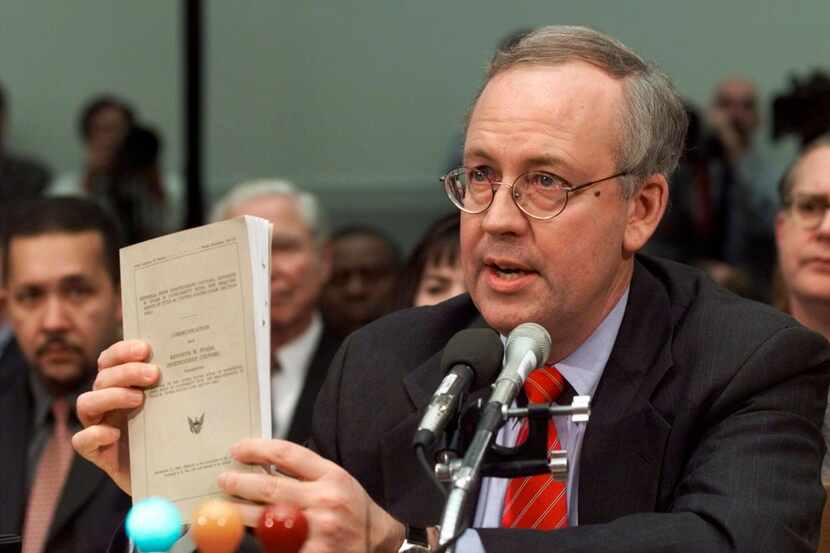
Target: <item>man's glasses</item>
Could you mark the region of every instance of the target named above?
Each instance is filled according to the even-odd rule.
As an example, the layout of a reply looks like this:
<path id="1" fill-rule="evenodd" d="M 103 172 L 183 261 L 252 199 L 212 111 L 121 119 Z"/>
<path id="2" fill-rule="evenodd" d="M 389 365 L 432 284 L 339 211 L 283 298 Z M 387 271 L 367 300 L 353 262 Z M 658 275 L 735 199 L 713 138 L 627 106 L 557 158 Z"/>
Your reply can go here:
<path id="1" fill-rule="evenodd" d="M 807 230 L 813 230 L 819 227 L 824 219 L 830 206 L 827 196 L 810 194 L 796 194 L 786 207 L 789 207 L 795 221 L 798 225 Z"/>
<path id="2" fill-rule="evenodd" d="M 519 176 L 512 184 L 497 182 L 491 169 L 480 168 L 458 168 L 441 177 L 446 193 L 454 205 L 464 212 L 476 215 L 487 210 L 492 203 L 498 186 L 504 184 L 510 189 L 510 195 L 517 207 L 529 217 L 540 220 L 550 220 L 564 211 L 570 195 L 585 189 L 591 185 L 627 175 L 627 171 L 575 186 L 554 174 L 543 172 L 529 172 Z"/>

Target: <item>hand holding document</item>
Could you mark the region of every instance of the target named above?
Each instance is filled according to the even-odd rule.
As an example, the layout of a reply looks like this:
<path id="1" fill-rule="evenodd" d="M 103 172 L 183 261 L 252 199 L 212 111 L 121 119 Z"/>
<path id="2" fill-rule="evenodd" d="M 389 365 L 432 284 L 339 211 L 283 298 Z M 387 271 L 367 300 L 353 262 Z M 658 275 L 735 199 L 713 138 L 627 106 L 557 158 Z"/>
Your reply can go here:
<path id="1" fill-rule="evenodd" d="M 232 444 L 245 437 L 271 438 L 269 285 L 270 281 L 270 223 L 260 218 L 246 216 L 172 234 L 125 248 L 121 252 L 121 278 L 125 339 L 137 338 L 148 342 L 153 352 L 149 362 L 159 367 L 160 375 L 156 386 L 146 390 L 143 407 L 132 414 L 128 422 L 131 489 L 134 502 L 156 494 L 175 502 L 188 520 L 194 508 L 211 497 L 221 495 L 216 477 L 225 470 L 255 470 L 234 462 L 228 452 Z"/>

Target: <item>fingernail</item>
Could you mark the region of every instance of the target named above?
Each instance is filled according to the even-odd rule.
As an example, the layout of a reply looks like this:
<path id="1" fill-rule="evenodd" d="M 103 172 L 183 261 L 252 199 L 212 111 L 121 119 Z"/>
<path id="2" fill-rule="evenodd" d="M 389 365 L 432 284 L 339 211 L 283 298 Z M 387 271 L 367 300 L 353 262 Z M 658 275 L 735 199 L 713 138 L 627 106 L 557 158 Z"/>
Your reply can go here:
<path id="1" fill-rule="evenodd" d="M 228 478 L 228 473 L 226 472 L 222 472 L 224 473 L 220 473 L 217 479 L 219 486 L 223 488 L 226 486 Z"/>
<path id="2" fill-rule="evenodd" d="M 230 455 L 234 457 L 238 456 L 240 447 L 238 443 L 235 443 L 230 447 L 229 451 Z"/>
<path id="3" fill-rule="evenodd" d="M 141 404 L 143 400 L 144 396 L 142 392 L 137 392 L 132 394 L 131 393 L 130 401 L 132 405 L 137 406 Z"/>

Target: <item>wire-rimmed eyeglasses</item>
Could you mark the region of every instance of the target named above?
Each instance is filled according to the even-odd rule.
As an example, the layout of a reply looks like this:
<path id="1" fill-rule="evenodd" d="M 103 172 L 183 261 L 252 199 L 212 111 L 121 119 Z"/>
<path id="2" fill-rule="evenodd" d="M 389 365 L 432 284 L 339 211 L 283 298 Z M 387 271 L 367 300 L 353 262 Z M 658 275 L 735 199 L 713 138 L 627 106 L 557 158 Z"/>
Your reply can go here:
<path id="1" fill-rule="evenodd" d="M 462 167 L 451 171 L 440 178 L 451 202 L 462 211 L 471 214 L 478 214 L 487 210 L 492 205 L 498 185 L 505 184 L 510 190 L 510 195 L 517 207 L 529 217 L 539 220 L 551 220 L 565 210 L 570 194 L 576 193 L 592 185 L 616 178 L 628 175 L 626 170 L 610 176 L 574 186 L 555 174 L 537 171 L 529 172 L 519 176 L 512 184 L 496 181 L 492 172 L 485 168 L 466 168 Z"/>
<path id="2" fill-rule="evenodd" d="M 828 209 L 830 209 L 830 201 L 827 196 L 820 194 L 810 194 L 802 193 L 800 194 L 795 194 L 791 200 L 785 203 L 785 207 L 789 208 L 793 216 L 794 221 L 803 228 L 807 230 L 814 230 L 820 226 L 824 220 Z"/>

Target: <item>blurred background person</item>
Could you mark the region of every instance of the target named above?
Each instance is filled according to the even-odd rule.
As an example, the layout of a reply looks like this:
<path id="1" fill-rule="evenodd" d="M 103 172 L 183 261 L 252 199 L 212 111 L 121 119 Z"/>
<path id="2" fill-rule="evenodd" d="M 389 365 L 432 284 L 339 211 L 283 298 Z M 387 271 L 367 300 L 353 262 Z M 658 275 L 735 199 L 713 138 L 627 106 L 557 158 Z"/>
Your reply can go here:
<path id="1" fill-rule="evenodd" d="M 329 365 L 341 341 L 324 326 L 319 307 L 320 297 L 331 272 L 331 252 L 327 219 L 316 197 L 285 180 L 251 180 L 237 185 L 214 207 L 211 219 L 215 221 L 246 215 L 262 217 L 272 222 L 271 267 L 271 333 L 272 367 L 271 376 L 273 437 L 303 443 L 310 435 L 312 413 L 317 394 L 327 374 Z"/>
<path id="2" fill-rule="evenodd" d="M 182 209 L 180 196 L 171 194 L 172 190 L 181 191 L 180 186 L 168 190 L 160 165 L 161 140 L 155 130 L 135 124 L 127 133 L 116 155 L 113 170 L 113 177 L 105 193 L 107 202 L 118 216 L 125 231 L 125 237 L 128 244 L 138 242 L 176 230 L 180 228 Z"/>
<path id="3" fill-rule="evenodd" d="M 130 506 L 130 500 L 115 484 L 93 465 L 74 453 L 69 439 L 81 428 L 74 409 L 78 395 L 89 389 L 97 373 L 97 359 L 101 351 L 120 336 L 121 310 L 118 259 L 120 242 L 118 225 L 101 207 L 90 201 L 73 198 L 48 198 L 33 201 L 15 212 L 8 224 L 2 243 L 3 278 L 0 299 L 6 310 L 15 339 L 7 347 L 17 354 L 4 356 L 0 374 L 0 439 L 4 451 L 0 459 L 0 488 L 3 502 L 0 511 L 0 534 L 23 535 L 23 553 L 105 551 Z"/>
<path id="4" fill-rule="evenodd" d="M 398 309 L 415 306 L 433 305 L 451 298 L 466 291 L 459 259 L 459 240 L 460 218 L 459 213 L 455 212 L 442 217 L 433 222 L 413 249 L 402 270 L 394 307 Z"/>
<path id="5" fill-rule="evenodd" d="M 9 210 L 19 201 L 36 197 L 42 194 L 47 187 L 51 177 L 49 169 L 38 161 L 9 152 L 7 135 L 10 118 L 10 107 L 9 98 L 1 82 L 0 84 L 0 234 L 2 234 L 3 223 L 10 216 Z"/>
<path id="6" fill-rule="evenodd" d="M 327 327 L 341 338 L 384 314 L 388 308 L 401 265 L 401 255 L 398 247 L 384 232 L 369 226 L 350 226 L 335 232 L 331 237 L 332 260 L 332 276 L 323 291 L 321 304 L 323 316 Z"/>
<path id="7" fill-rule="evenodd" d="M 78 132 L 84 148 L 84 166 L 79 170 L 60 175 L 50 188 L 50 193 L 57 195 L 77 195 L 99 197 L 104 196 L 113 174 L 117 154 L 129 130 L 136 122 L 135 110 L 124 100 L 113 95 L 102 95 L 93 98 L 82 108 L 78 122 Z"/>
<path id="8" fill-rule="evenodd" d="M 775 231 L 783 296 L 782 308 L 787 311 L 801 323 L 830 339 L 830 218 L 827 214 L 830 207 L 830 135 L 824 135 L 807 147 L 781 180 L 779 191 L 781 209 L 776 217 Z M 823 481 L 830 482 L 830 459 L 826 454 L 822 472 Z M 826 438 L 830 430 L 830 410 L 823 426 Z"/>
<path id="9" fill-rule="evenodd" d="M 54 181 L 48 191 L 51 196 L 87 196 L 93 198 L 123 221 L 127 243 L 132 243 L 180 229 L 183 222 L 183 184 L 177 175 L 164 172 L 161 167 L 162 141 L 156 132 L 139 124 L 135 110 L 123 99 L 108 94 L 93 98 L 82 110 L 77 126 L 84 146 L 85 165 L 80 171 L 62 174 Z"/>

